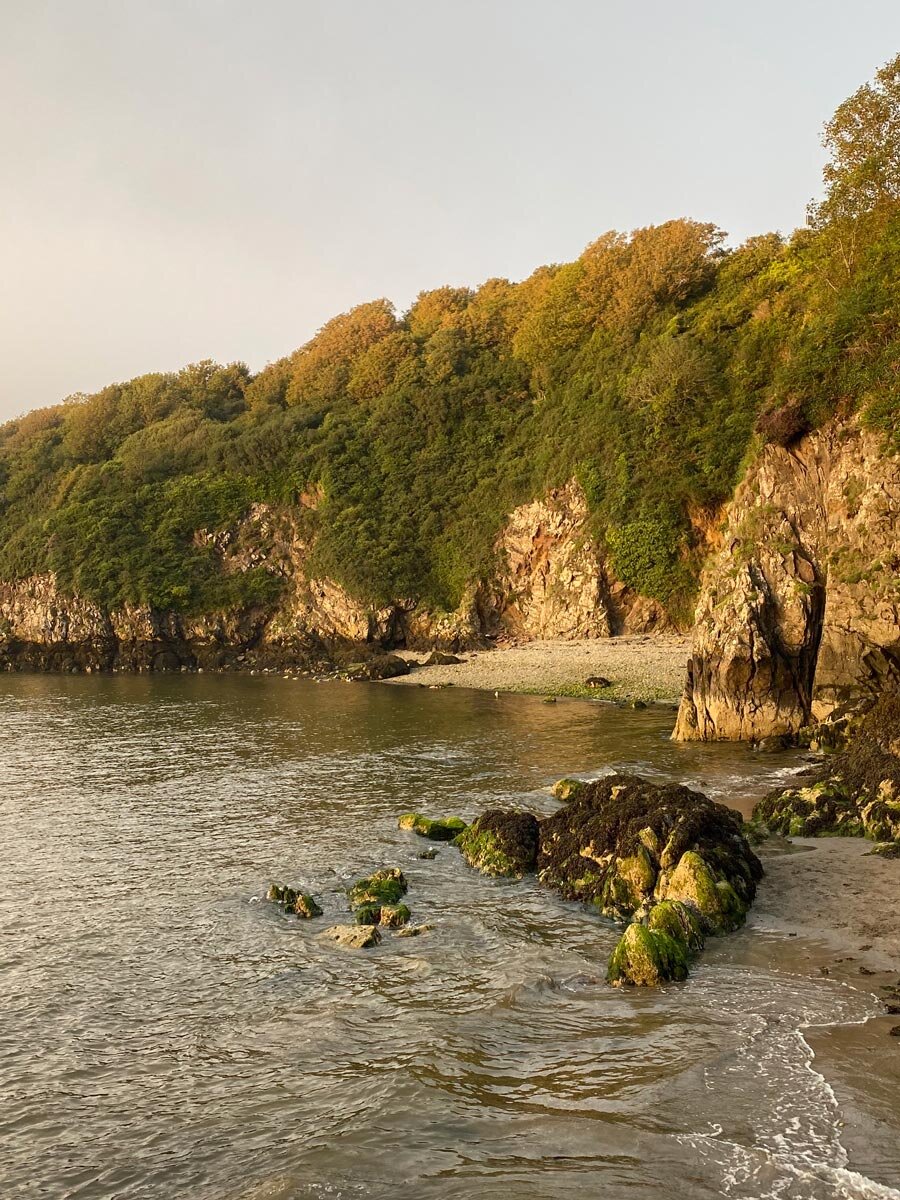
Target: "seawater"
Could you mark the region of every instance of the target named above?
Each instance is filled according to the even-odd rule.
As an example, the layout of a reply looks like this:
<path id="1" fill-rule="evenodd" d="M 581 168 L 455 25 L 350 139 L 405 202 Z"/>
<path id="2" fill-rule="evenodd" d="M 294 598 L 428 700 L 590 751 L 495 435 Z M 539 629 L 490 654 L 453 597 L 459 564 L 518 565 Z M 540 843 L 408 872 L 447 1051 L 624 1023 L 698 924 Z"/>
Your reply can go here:
<path id="1" fill-rule="evenodd" d="M 865 1030 L 878 1005 L 870 993 L 819 976 L 817 947 L 753 927 L 712 943 L 687 983 L 652 992 L 609 989 L 602 980 L 617 928 L 535 885 L 492 881 L 470 871 L 449 846 L 432 863 L 416 858 L 425 843 L 396 829 L 397 814 L 410 809 L 472 817 L 489 805 L 517 803 L 549 813 L 547 785 L 560 776 L 626 769 L 693 784 L 747 812 L 756 797 L 798 768 L 797 757 L 765 757 L 736 746 L 676 746 L 668 739 L 673 713 L 470 692 L 243 678 L 5 676 L 0 682 L 0 1196 L 289 1200 L 306 1197 L 676 1200 L 725 1196 L 817 1200 L 900 1197 L 900 1156 L 892 1152 L 891 1069 L 882 1067 Z M 373 952 L 351 954 L 315 939 L 317 929 L 344 916 L 343 886 L 374 868 L 396 863 L 408 874 L 414 919 L 435 927 L 419 939 L 386 938 Z M 287 917 L 260 899 L 270 879 L 301 885 L 320 897 L 327 915 L 312 924 Z M 810 1045 L 816 1028 L 846 1040 L 847 1069 L 837 1081 L 824 1075 Z M 870 1114 L 881 1137 L 861 1166 L 847 1150 L 847 1124 L 863 1129 Z M 866 1081 L 853 1078 L 859 1055 L 868 1056 Z"/>

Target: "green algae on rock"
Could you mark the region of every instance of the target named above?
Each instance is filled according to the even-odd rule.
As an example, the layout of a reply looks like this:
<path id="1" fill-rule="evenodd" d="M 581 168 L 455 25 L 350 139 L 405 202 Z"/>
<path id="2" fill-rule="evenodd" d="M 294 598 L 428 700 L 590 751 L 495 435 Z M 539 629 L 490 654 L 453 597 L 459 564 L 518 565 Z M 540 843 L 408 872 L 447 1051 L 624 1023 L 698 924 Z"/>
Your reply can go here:
<path id="1" fill-rule="evenodd" d="M 420 813 L 407 813 L 400 816 L 397 826 L 402 830 L 411 831 L 422 837 L 438 841 L 451 841 L 467 828 L 466 822 L 456 816 L 445 818 L 432 819 Z"/>
<path id="2" fill-rule="evenodd" d="M 361 925 L 381 926 L 389 928 L 399 928 L 407 924 L 411 918 L 411 911 L 404 902 L 395 905 L 367 903 L 361 905 L 354 910 L 356 922 Z"/>
<path id="3" fill-rule="evenodd" d="M 846 731 L 844 745 L 820 771 L 818 779 L 804 786 L 778 790 L 765 797 L 753 810 L 753 824 L 787 836 L 864 836 L 880 843 L 900 844 L 900 692 L 893 690 L 884 693 L 865 713 L 843 718 L 841 727 Z"/>
<path id="4" fill-rule="evenodd" d="M 640 922 L 636 921 L 628 925 L 610 958 L 607 975 L 608 981 L 614 985 L 631 984 L 637 986 L 657 986 L 668 981 L 679 981 L 687 978 L 689 958 L 684 945 L 665 932 L 651 929 Z"/>
<path id="5" fill-rule="evenodd" d="M 535 869 L 539 837 L 539 822 L 533 814 L 517 810 L 491 810 L 481 815 L 453 841 L 469 865 L 487 875 L 518 878 Z"/>
<path id="6" fill-rule="evenodd" d="M 561 801 L 566 802 L 574 798 L 578 791 L 585 786 L 585 783 L 576 779 L 566 777 L 557 781 L 551 788 L 551 793 L 553 797 Z"/>
<path id="7" fill-rule="evenodd" d="M 743 833 L 741 815 L 699 793 L 675 784 L 657 785 L 632 775 L 614 775 L 585 785 L 566 806 L 540 823 L 538 878 L 565 897 L 594 904 L 603 915 L 626 921 L 643 905 L 668 898 L 685 900 L 696 906 L 711 932 L 727 931 L 740 922 L 752 902 L 763 869 Z"/>
<path id="8" fill-rule="evenodd" d="M 359 880 L 349 888 L 347 893 L 351 908 L 355 910 L 366 905 L 397 904 L 409 888 L 405 877 L 399 867 L 379 869 L 368 877 Z"/>
<path id="9" fill-rule="evenodd" d="M 266 900 L 281 905 L 285 911 L 309 919 L 322 915 L 322 909 L 311 895 L 283 885 L 271 884 L 266 895 Z"/>

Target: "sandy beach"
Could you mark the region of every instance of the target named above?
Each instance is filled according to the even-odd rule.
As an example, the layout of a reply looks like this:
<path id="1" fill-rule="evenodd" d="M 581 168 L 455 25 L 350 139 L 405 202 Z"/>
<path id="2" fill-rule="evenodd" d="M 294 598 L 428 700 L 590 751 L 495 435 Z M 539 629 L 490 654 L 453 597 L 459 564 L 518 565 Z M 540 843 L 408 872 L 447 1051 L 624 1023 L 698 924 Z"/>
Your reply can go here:
<path id="1" fill-rule="evenodd" d="M 766 873 L 749 920 L 753 926 L 815 940 L 835 949 L 835 966 L 829 969 L 834 975 L 858 978 L 869 973 L 900 972 L 900 911 L 896 902 L 900 891 L 900 860 L 871 855 L 872 842 L 861 838 L 794 838 L 787 841 L 774 837 L 759 850 Z"/>
<path id="2" fill-rule="evenodd" d="M 616 700 L 677 701 L 682 691 L 690 643 L 688 636 L 670 635 L 643 635 L 572 641 L 535 641 L 460 654 L 462 662 L 453 665 L 417 667 L 408 675 L 389 681 L 391 685 L 452 686 L 494 691 L 519 692 Z M 586 680 L 592 676 L 609 679 L 611 686 L 604 688 L 586 687 Z M 403 656 L 412 662 L 422 660 L 422 654 L 407 652 Z"/>

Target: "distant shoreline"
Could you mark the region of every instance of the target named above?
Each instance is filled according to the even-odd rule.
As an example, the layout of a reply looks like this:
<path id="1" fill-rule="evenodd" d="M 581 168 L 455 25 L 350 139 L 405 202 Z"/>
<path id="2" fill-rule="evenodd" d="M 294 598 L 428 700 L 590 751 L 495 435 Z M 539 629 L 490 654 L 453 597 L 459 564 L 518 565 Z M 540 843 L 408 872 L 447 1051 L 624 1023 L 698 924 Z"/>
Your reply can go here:
<path id="1" fill-rule="evenodd" d="M 386 681 L 392 685 L 453 686 L 484 690 L 607 700 L 676 703 L 681 696 L 690 648 L 690 637 L 683 635 L 662 634 L 625 636 L 599 639 L 535 641 L 461 653 L 462 662 L 455 664 L 414 667 L 410 674 Z M 609 679 L 609 687 L 587 686 L 588 678 Z M 406 659 L 418 662 L 426 656 L 422 653 L 402 652 Z"/>

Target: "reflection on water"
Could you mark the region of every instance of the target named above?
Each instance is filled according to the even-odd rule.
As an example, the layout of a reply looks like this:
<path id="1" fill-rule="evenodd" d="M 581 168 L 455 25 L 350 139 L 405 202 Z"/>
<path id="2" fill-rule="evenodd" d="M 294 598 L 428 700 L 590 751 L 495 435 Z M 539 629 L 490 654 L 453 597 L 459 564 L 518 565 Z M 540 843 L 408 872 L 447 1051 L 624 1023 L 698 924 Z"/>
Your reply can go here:
<path id="1" fill-rule="evenodd" d="M 528 883 L 511 885 L 477 876 L 446 846 L 433 863 L 415 858 L 423 843 L 396 830 L 396 814 L 410 808 L 470 817 L 496 799 L 552 809 L 545 786 L 563 774 L 596 773 L 614 766 L 685 780 L 743 808 L 797 763 L 727 746 L 676 746 L 667 739 L 673 713 L 472 693 L 252 679 L 7 677 L 0 680 L 2 1022 L 0 1033 L 0 1193 L 31 1197 L 329 1197 L 520 1198 L 776 1196 L 819 1199 L 891 1195 L 847 1168 L 837 1098 L 811 1066 L 803 1024 L 863 1021 L 872 1011 L 871 997 L 792 970 L 798 946 L 747 931 L 713 946 L 688 984 L 654 993 L 615 992 L 601 982 L 616 928 Z M 386 940 L 374 953 L 351 955 L 315 940 L 315 930 L 258 901 L 271 878 L 302 884 L 322 899 L 327 919 L 343 913 L 342 885 L 366 870 L 395 861 L 408 873 L 414 918 L 436 926 L 428 937 Z"/>

